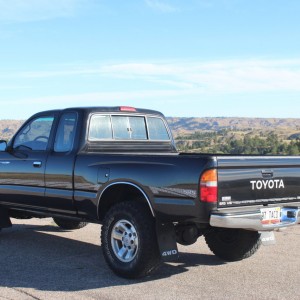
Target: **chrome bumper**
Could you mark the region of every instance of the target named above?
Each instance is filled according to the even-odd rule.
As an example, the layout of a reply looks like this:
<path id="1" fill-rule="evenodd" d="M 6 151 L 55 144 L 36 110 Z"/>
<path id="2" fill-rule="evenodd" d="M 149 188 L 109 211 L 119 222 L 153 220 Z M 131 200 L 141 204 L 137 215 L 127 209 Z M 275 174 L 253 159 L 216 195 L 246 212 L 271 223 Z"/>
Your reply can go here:
<path id="1" fill-rule="evenodd" d="M 210 219 L 210 225 L 214 227 L 231 228 L 251 230 L 258 231 L 270 231 L 286 227 L 293 226 L 300 223 L 300 207 L 287 207 L 281 207 L 282 217 L 281 223 L 271 224 L 262 224 L 262 215 L 260 210 L 245 212 L 212 212 Z"/>

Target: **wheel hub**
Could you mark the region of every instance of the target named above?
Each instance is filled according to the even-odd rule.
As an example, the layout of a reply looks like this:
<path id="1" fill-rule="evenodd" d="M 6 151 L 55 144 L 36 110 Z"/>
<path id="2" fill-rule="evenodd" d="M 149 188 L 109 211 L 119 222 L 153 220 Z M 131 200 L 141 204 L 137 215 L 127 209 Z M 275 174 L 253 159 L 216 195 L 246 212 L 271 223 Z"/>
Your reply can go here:
<path id="1" fill-rule="evenodd" d="M 136 230 L 132 223 L 126 220 L 120 220 L 113 226 L 112 230 L 111 243 L 114 253 L 119 260 L 123 262 L 131 262 L 135 257 L 137 253 L 138 247 L 138 238 Z"/>

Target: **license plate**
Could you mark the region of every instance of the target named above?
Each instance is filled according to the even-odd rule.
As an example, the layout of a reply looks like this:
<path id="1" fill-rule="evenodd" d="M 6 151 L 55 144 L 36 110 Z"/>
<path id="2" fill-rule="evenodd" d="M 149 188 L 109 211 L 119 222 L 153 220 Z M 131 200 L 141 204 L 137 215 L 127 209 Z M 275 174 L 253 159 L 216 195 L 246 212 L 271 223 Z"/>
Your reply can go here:
<path id="1" fill-rule="evenodd" d="M 261 223 L 264 224 L 276 224 L 281 222 L 281 208 L 279 207 L 274 207 L 270 208 L 262 208 L 261 211 L 262 219 Z"/>

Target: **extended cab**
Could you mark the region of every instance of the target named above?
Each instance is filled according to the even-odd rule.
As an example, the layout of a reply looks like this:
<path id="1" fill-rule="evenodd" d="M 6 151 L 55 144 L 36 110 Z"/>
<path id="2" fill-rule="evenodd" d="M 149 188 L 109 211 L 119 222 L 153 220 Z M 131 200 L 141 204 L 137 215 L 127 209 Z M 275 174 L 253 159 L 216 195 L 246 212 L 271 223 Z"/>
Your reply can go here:
<path id="1" fill-rule="evenodd" d="M 89 222 L 102 224 L 101 244 L 104 256 L 109 266 L 116 274 L 128 278 L 136 278 L 146 276 L 156 269 L 161 260 L 175 259 L 178 255 L 177 244 L 192 245 L 202 234 L 213 253 L 227 261 L 234 261 L 249 257 L 257 250 L 262 242 L 267 244 L 274 241 L 273 230 L 283 227 L 292 226 L 300 222 L 300 157 L 225 156 L 219 155 L 178 153 L 164 117 L 160 112 L 129 107 L 91 107 L 49 111 L 38 113 L 25 122 L 8 144 L 2 140 L 5 150 L 0 153 L 0 229 L 12 226 L 9 218 L 52 217 L 58 226 L 67 229 L 81 228 Z"/>

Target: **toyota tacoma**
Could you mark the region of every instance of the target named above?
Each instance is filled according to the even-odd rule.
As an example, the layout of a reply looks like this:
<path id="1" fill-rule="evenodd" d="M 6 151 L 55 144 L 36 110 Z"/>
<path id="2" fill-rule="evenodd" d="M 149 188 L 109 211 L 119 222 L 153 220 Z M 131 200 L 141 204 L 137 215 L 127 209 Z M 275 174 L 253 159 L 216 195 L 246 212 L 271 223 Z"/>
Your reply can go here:
<path id="1" fill-rule="evenodd" d="M 160 262 L 174 260 L 178 257 L 177 243 L 188 246 L 194 243 L 203 235 L 208 246 L 214 254 L 226 261 L 236 261 L 249 257 L 256 252 L 260 245 L 274 242 L 273 230 L 298 224 L 300 220 L 300 158 L 289 156 L 260 156 L 177 153 L 171 132 L 163 115 L 157 111 L 123 107 L 89 107 L 47 111 L 36 114 L 26 121 L 9 142 L 1 141 L 4 150 L 0 152 L 0 229 L 12 226 L 11 218 L 52 217 L 59 227 L 70 230 L 80 228 L 89 223 L 101 224 L 101 245 L 104 257 L 110 268 L 118 275 L 127 278 L 139 278 L 149 275 L 159 266 Z"/>

